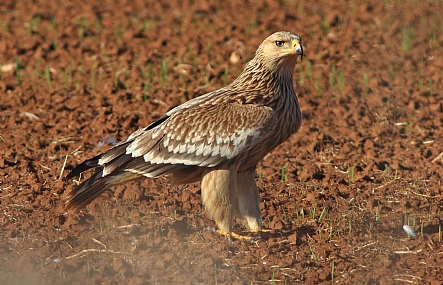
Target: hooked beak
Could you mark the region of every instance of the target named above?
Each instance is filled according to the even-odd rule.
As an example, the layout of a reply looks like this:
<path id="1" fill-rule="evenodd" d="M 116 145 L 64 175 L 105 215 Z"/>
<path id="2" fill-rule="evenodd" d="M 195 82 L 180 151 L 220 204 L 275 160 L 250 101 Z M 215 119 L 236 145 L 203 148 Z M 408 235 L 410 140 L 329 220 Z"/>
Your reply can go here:
<path id="1" fill-rule="evenodd" d="M 300 41 L 296 39 L 295 38 L 292 42 L 293 49 L 294 53 L 299 54 L 301 59 L 303 59 L 303 55 L 304 57 L 305 55 L 303 51 L 303 48 L 301 44 L 301 39 Z"/>

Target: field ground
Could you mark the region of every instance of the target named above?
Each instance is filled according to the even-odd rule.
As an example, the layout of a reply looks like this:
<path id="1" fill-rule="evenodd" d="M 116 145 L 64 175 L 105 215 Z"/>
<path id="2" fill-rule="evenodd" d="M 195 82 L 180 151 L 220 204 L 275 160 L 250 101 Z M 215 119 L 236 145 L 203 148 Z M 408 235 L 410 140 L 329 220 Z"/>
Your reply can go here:
<path id="1" fill-rule="evenodd" d="M 389 284 L 443 284 L 442 210 L 443 142 L 443 1 L 359 1 L 219 1 L 212 4 L 198 0 L 164 4 L 158 3 L 101 1 L 97 4 L 62 1 L 9 1 L 0 5 L 0 284 Z M 80 211 L 65 213 L 62 200 L 76 182 L 61 179 L 77 164 L 111 147 L 106 138 L 122 140 L 138 128 L 149 124 L 173 106 L 223 86 L 236 78 L 264 38 L 278 30 L 292 31 L 302 36 L 307 56 L 296 66 L 294 81 L 304 117 L 302 130 L 269 154 L 259 166 L 257 179 L 260 190 L 264 227 L 284 229 L 280 234 L 264 235 L 253 242 L 227 239 L 212 232 L 215 223 L 206 217 L 201 204 L 199 184 L 171 186 L 167 178 L 147 179 L 117 187 Z M 402 228 L 408 224 L 417 234 L 411 239 Z"/>

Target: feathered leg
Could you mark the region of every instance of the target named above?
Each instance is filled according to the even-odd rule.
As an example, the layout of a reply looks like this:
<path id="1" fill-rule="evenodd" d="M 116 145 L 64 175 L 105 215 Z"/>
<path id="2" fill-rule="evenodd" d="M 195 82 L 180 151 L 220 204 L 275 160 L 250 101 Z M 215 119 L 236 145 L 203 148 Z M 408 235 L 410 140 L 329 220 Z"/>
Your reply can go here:
<path id="1" fill-rule="evenodd" d="M 201 188 L 203 204 L 210 216 L 215 222 L 220 232 L 224 234 L 229 234 L 231 230 L 231 221 L 232 217 L 231 208 L 231 194 L 237 185 L 236 172 L 232 167 L 228 169 L 219 169 L 210 171 L 203 176 L 201 184 Z"/>
<path id="2" fill-rule="evenodd" d="M 255 166 L 248 169 L 247 171 L 237 174 L 237 186 L 235 194 L 238 202 L 239 218 L 251 231 L 259 231 L 262 225 L 261 215 L 260 210 L 260 200 L 259 191 L 256 185 L 255 176 Z"/>

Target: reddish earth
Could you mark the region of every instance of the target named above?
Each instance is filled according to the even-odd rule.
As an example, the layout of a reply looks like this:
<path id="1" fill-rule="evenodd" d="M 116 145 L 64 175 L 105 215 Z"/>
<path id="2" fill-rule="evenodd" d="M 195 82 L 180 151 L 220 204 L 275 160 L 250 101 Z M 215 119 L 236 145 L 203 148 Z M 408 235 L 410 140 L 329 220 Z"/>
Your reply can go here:
<path id="1" fill-rule="evenodd" d="M 442 207 L 443 137 L 443 5 L 441 1 L 382 1 L 357 1 L 237 1 L 207 3 L 203 1 L 180 1 L 168 4 L 135 2 L 119 6 L 112 1 L 101 4 L 60 1 L 12 1 L 0 4 L 0 203 L 0 284 L 433 284 L 443 284 Z M 206 217 L 201 204 L 199 184 L 172 187 L 166 178 L 144 180 L 117 187 L 80 211 L 65 213 L 62 200 L 76 182 L 61 179 L 77 164 L 105 150 L 110 144 L 99 147 L 106 138 L 124 139 L 133 131 L 152 122 L 173 106 L 227 84 L 237 76 L 265 37 L 277 30 L 293 31 L 303 37 L 307 58 L 296 66 L 294 81 L 304 116 L 302 130 L 268 155 L 259 166 L 257 180 L 261 192 L 264 227 L 284 229 L 281 234 L 264 235 L 254 242 L 239 240 L 231 242 L 210 230 L 215 224 Z M 416 231 L 416 238 L 409 238 L 402 228 L 405 223 Z"/>

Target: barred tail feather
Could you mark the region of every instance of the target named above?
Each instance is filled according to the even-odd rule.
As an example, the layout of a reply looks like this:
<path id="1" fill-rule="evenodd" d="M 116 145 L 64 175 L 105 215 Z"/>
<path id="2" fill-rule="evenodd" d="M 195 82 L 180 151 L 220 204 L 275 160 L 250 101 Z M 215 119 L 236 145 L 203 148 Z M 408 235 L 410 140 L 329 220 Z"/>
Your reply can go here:
<path id="1" fill-rule="evenodd" d="M 103 172 L 99 171 L 91 176 L 90 178 L 82 183 L 71 192 L 68 197 L 66 202 L 65 202 L 67 210 L 73 209 L 73 210 L 82 208 L 90 203 L 99 196 L 107 189 L 113 186 L 127 182 L 135 179 L 140 176 L 140 175 L 125 171 L 119 171 L 106 176 L 102 178 Z"/>

